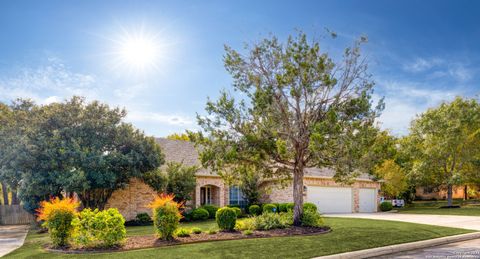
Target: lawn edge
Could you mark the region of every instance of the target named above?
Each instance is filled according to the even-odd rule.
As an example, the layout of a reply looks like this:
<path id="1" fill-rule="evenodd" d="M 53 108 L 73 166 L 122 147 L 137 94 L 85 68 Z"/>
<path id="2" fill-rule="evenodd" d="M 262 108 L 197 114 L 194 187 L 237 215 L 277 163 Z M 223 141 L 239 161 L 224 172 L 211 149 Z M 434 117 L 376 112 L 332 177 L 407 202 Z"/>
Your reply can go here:
<path id="1" fill-rule="evenodd" d="M 449 236 L 426 240 L 386 246 L 343 253 L 331 255 L 316 257 L 313 259 L 335 259 L 358 258 L 367 258 L 386 255 L 418 249 L 458 242 L 470 240 L 480 238 L 480 232 L 471 233 Z"/>

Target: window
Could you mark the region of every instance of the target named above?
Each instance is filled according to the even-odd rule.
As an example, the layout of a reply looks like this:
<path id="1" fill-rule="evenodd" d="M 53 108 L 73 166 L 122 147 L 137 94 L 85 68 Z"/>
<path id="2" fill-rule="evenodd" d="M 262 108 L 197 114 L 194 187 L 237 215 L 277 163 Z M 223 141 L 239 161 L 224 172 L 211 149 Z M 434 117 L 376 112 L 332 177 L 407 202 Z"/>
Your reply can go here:
<path id="1" fill-rule="evenodd" d="M 244 195 L 242 191 L 236 186 L 231 186 L 229 189 L 229 204 L 232 205 L 237 205 L 243 208 L 247 206 L 248 201 L 244 198 Z"/>
<path id="2" fill-rule="evenodd" d="M 206 187 L 201 187 L 200 192 L 201 201 L 201 205 L 212 204 L 212 193 L 211 186 L 204 186 Z"/>

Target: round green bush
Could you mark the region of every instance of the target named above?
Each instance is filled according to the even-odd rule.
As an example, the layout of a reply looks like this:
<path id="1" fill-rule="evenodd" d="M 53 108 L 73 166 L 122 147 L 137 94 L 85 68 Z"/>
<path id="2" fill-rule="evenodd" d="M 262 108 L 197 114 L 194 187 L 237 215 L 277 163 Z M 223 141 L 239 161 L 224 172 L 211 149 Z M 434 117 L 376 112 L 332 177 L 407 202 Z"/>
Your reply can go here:
<path id="1" fill-rule="evenodd" d="M 304 211 L 309 210 L 315 211 L 316 213 L 317 209 L 317 206 L 315 204 L 308 202 L 307 202 L 303 204 L 303 209 Z"/>
<path id="2" fill-rule="evenodd" d="M 384 201 L 384 203 L 383 201 L 380 205 L 380 210 L 384 212 L 387 211 L 389 211 L 393 209 L 393 206 L 391 202 Z"/>
<path id="3" fill-rule="evenodd" d="M 207 220 L 209 217 L 209 213 L 206 209 L 202 208 L 198 208 L 194 210 L 193 209 L 192 215 L 192 219 L 195 220 Z"/>
<path id="4" fill-rule="evenodd" d="M 234 229 L 236 224 L 237 215 L 235 209 L 227 207 L 222 207 L 224 208 L 219 209 L 216 214 L 216 220 L 218 227 L 222 230 L 228 230 L 230 231 Z"/>
<path id="5" fill-rule="evenodd" d="M 277 212 L 277 207 L 273 204 L 265 204 L 263 207 L 263 213 L 272 213 Z"/>
<path id="6" fill-rule="evenodd" d="M 286 212 L 288 211 L 287 206 L 289 204 L 285 203 L 280 203 L 278 206 L 278 211 L 281 212 Z"/>
<path id="7" fill-rule="evenodd" d="M 237 218 L 238 218 L 242 216 L 242 212 L 241 208 L 237 207 L 232 207 L 233 210 L 234 208 Z"/>
<path id="8" fill-rule="evenodd" d="M 196 227 L 195 227 L 191 229 L 191 232 L 195 234 L 199 234 L 203 232 L 202 231 L 200 228 Z"/>
<path id="9" fill-rule="evenodd" d="M 214 217 L 215 219 L 216 212 L 219 208 L 218 206 L 212 205 L 204 205 L 199 208 L 201 208 L 207 210 L 209 214 L 209 218 L 213 219 Z"/>
<path id="10" fill-rule="evenodd" d="M 259 215 L 261 213 L 261 209 L 259 205 L 251 205 L 248 210 L 249 212 L 249 214 L 254 215 Z"/>
<path id="11" fill-rule="evenodd" d="M 301 220 L 302 226 L 317 227 L 323 226 L 324 224 L 323 220 L 320 214 L 320 213 L 317 212 L 317 210 L 309 209 L 304 209 L 304 211 L 302 215 L 302 219 Z"/>

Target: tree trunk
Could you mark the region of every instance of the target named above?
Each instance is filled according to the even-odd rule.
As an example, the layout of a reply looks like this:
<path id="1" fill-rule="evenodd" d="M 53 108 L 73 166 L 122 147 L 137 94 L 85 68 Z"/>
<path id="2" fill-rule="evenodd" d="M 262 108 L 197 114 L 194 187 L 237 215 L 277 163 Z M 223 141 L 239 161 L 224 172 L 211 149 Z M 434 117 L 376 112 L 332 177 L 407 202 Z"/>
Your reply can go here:
<path id="1" fill-rule="evenodd" d="M 11 204 L 14 205 L 19 205 L 18 194 L 17 196 L 17 191 L 12 189 L 12 195 Z"/>
<path id="2" fill-rule="evenodd" d="M 448 187 L 447 192 L 447 206 L 452 206 L 453 202 L 452 201 L 453 192 L 453 188 L 452 184 L 448 184 L 447 189 Z"/>
<path id="3" fill-rule="evenodd" d="M 464 200 L 468 200 L 468 187 L 466 184 L 464 187 Z"/>
<path id="4" fill-rule="evenodd" d="M 8 191 L 7 184 L 3 182 L 1 182 L 1 184 L 3 195 L 3 204 L 5 205 L 9 205 L 8 195 Z"/>
<path id="5" fill-rule="evenodd" d="M 293 225 L 296 226 L 300 226 L 301 224 L 301 220 L 303 212 L 303 182 L 304 170 L 303 172 L 304 167 L 303 164 L 297 164 L 295 168 L 294 167 L 293 189 L 294 211 L 294 216 Z"/>

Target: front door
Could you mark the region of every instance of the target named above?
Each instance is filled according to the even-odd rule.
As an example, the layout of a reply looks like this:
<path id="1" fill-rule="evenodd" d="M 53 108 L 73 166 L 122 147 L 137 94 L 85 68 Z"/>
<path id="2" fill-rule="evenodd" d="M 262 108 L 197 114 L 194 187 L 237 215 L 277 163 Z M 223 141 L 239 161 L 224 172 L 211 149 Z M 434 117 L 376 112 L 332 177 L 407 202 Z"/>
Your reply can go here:
<path id="1" fill-rule="evenodd" d="M 209 186 L 204 186 L 206 187 L 201 187 L 200 191 L 200 195 L 201 205 L 210 204 L 212 203 L 212 196 L 211 187 Z"/>

